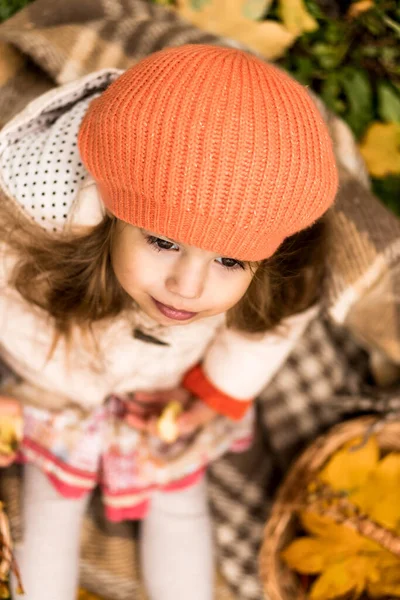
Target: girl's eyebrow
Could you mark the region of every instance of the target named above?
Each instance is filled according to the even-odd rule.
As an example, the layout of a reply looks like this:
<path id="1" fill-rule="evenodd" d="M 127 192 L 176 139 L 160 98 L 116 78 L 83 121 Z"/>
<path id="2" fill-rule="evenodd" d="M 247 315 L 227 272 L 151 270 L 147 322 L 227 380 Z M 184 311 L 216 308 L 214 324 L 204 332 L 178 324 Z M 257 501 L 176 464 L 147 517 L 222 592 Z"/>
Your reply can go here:
<path id="1" fill-rule="evenodd" d="M 140 230 L 142 233 L 143 234 L 159 238 L 160 237 L 174 244 L 180 245 L 178 243 L 178 242 L 175 241 L 171 239 L 166 236 L 160 234 L 156 234 L 149 231 L 145 229 L 141 228 Z"/>

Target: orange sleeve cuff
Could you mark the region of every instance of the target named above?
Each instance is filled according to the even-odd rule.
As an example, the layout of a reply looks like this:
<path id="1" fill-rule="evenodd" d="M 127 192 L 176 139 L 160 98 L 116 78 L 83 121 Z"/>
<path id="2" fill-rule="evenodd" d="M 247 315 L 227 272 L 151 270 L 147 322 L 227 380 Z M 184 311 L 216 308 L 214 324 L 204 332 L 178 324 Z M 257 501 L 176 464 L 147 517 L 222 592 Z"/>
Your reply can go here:
<path id="1" fill-rule="evenodd" d="M 214 386 L 205 375 L 201 365 L 197 365 L 188 371 L 184 377 L 182 384 L 185 388 L 203 401 L 217 412 L 234 420 L 240 420 L 247 411 L 252 402 L 252 398 L 248 400 L 238 400 L 226 394 Z"/>

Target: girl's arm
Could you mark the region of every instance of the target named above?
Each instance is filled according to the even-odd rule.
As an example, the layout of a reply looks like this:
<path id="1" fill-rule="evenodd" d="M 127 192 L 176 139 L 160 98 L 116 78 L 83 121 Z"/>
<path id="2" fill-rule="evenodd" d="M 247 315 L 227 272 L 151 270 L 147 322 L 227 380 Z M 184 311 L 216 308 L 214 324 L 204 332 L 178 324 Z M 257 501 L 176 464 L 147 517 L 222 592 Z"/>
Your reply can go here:
<path id="1" fill-rule="evenodd" d="M 314 306 L 305 311 L 285 319 L 276 329 L 260 334 L 249 334 L 226 328 L 222 329 L 210 345 L 202 363 L 193 367 L 184 377 L 183 386 L 217 412 L 238 420 L 242 418 L 253 400 L 271 380 L 281 366 L 286 360 L 308 325 L 318 312 L 318 307 Z"/>

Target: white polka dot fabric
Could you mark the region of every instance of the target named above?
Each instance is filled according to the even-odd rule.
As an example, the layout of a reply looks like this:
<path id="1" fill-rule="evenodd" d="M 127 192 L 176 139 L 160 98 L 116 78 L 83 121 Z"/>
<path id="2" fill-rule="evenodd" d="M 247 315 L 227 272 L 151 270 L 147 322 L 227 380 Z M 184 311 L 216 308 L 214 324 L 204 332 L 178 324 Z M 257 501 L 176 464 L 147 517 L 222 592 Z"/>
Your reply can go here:
<path id="1" fill-rule="evenodd" d="M 84 179 L 87 173 L 81 161 L 77 145 L 77 135 L 81 121 L 91 101 L 97 94 L 79 102 L 53 122 L 51 116 L 45 116 L 30 123 L 29 131 L 5 150 L 1 157 L 1 168 L 4 181 L 10 193 L 33 219 L 39 223 L 43 228 L 58 231 L 62 229 L 78 190 L 80 182 Z"/>
<path id="2" fill-rule="evenodd" d="M 87 174 L 81 160 L 77 145 L 77 136 L 81 121 L 91 101 L 100 95 L 103 90 L 123 72 L 113 69 L 102 71 L 86 76 L 80 80 L 53 90 L 35 100 L 0 133 L 0 171 L 1 179 L 9 196 L 13 197 L 25 211 L 27 215 L 45 229 L 54 232 L 62 231 L 80 186 Z"/>

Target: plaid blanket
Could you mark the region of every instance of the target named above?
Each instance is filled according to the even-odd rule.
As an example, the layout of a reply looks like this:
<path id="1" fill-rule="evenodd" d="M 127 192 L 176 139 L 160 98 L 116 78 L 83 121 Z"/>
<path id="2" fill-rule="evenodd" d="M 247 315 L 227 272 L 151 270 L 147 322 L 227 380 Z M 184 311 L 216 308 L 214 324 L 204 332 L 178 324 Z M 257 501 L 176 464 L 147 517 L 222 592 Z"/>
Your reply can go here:
<path id="1" fill-rule="evenodd" d="M 337 394 L 357 394 L 368 376 L 368 354 L 360 346 L 400 363 L 400 318 L 398 301 L 400 280 L 398 276 L 400 224 L 371 194 L 366 173 L 349 129 L 317 100 L 331 132 L 340 169 L 341 184 L 338 200 L 331 216 L 331 248 L 322 300 L 324 313 L 311 324 L 284 366 L 257 401 L 258 429 L 254 446 L 245 454 L 228 456 L 213 464 L 209 474 L 209 488 L 214 518 L 218 561 L 217 600 L 259 600 L 263 597 L 257 573 L 257 556 L 263 529 L 276 487 L 295 455 L 314 437 L 340 419 L 334 403 Z M 37 0 L 0 27 L 0 126 L 22 109 L 27 102 L 52 87 L 103 67 L 125 68 L 149 53 L 164 47 L 188 43 L 232 44 L 230 40 L 221 39 L 182 21 L 173 11 L 143 0 Z M 99 500 L 95 495 L 85 519 L 82 541 L 81 579 L 86 588 L 113 600 L 143 599 L 136 557 L 135 527 L 130 523 L 111 524 L 104 519 Z M 20 479 L 18 469 L 14 467 L 3 473 L 0 482 L 0 494 L 7 503 L 15 539 L 20 538 L 19 493 Z M 7 372 L 0 365 L 0 377 L 7 378 Z"/>

